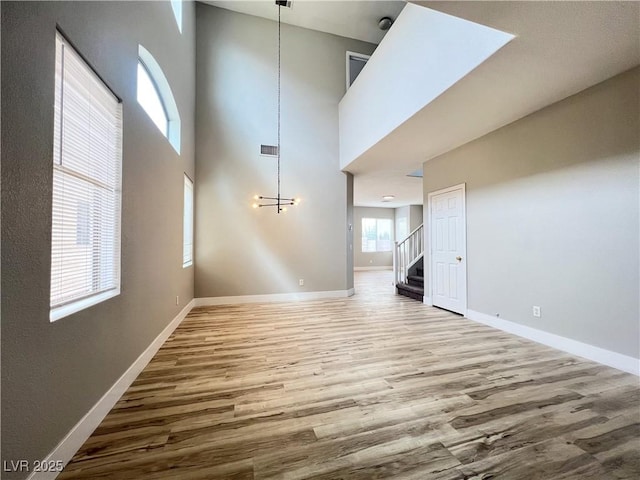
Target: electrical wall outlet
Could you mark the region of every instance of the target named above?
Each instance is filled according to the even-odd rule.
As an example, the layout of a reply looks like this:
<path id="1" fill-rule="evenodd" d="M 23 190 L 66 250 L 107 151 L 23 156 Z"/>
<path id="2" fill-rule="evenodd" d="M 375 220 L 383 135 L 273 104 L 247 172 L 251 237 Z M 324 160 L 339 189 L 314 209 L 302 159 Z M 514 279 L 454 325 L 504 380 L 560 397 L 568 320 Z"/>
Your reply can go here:
<path id="1" fill-rule="evenodd" d="M 304 286 L 304 279 L 299 279 L 299 286 Z"/>
<path id="2" fill-rule="evenodd" d="M 541 310 L 540 306 L 533 306 L 533 316 L 538 318 L 541 317 Z"/>
<path id="3" fill-rule="evenodd" d="M 179 305 L 179 296 L 176 296 L 176 305 Z"/>

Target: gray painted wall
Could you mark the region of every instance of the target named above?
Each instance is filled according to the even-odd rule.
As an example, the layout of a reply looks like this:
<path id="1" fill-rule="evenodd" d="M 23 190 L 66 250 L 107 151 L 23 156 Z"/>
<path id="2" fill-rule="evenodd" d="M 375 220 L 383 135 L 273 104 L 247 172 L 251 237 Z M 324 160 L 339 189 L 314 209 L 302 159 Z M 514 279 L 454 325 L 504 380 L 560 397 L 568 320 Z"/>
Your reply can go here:
<path id="1" fill-rule="evenodd" d="M 409 233 L 419 227 L 423 222 L 423 205 L 409 205 L 409 228 L 410 232 Z"/>
<path id="2" fill-rule="evenodd" d="M 395 223 L 396 241 L 400 242 L 404 238 L 399 238 L 398 223 L 401 219 L 406 218 L 407 220 L 407 230 L 406 234 L 409 234 L 423 223 L 423 209 L 422 205 L 406 205 L 408 206 L 398 207 L 395 210 Z"/>
<path id="3" fill-rule="evenodd" d="M 43 459 L 91 408 L 193 297 L 193 268 L 182 269 L 183 171 L 194 176 L 194 3 L 184 2 L 184 33 L 178 31 L 169 2 L 2 2 L 2 81 L 1 86 L 2 126 L 2 460 Z M 122 294 L 54 323 L 49 323 L 50 251 L 54 85 L 54 56 L 56 23 L 123 101 Z M 182 120 L 182 154 L 178 156 L 136 101 L 137 44 L 142 43 L 157 59 L 172 87 Z M 23 478 L 27 475 L 4 473 L 1 478 Z"/>
<path id="4" fill-rule="evenodd" d="M 639 254 L 640 69 L 636 68 L 540 111 L 453 151 L 424 163 L 424 205 L 429 192 L 466 182 L 467 211 L 468 308 L 489 315 L 499 313 L 501 318 L 636 358 L 640 357 Z M 532 317 L 532 305 L 541 306 L 542 318 Z"/>
<path id="5" fill-rule="evenodd" d="M 277 22 L 220 9 L 209 5 L 197 4 L 197 24 L 196 123 L 197 127 L 196 166 L 198 181 L 196 188 L 196 297 L 205 297 L 343 290 L 351 287 L 348 248 L 348 177 L 339 170 L 338 145 L 338 103 L 345 91 L 345 55 L 347 50 L 370 53 L 375 45 L 282 24 L 282 196 L 301 196 L 302 204 L 279 216 L 273 208 L 251 209 L 253 194 L 276 196 L 276 160 L 259 156 L 260 144 L 277 144 Z M 298 279 L 304 279 L 304 286 L 299 286 Z"/>
<path id="6" fill-rule="evenodd" d="M 362 218 L 383 218 L 392 220 L 392 233 L 394 236 L 392 239 L 392 245 L 395 238 L 395 209 L 391 208 L 361 207 L 354 207 L 354 267 L 359 268 L 384 267 L 393 267 L 393 252 L 362 252 Z"/>

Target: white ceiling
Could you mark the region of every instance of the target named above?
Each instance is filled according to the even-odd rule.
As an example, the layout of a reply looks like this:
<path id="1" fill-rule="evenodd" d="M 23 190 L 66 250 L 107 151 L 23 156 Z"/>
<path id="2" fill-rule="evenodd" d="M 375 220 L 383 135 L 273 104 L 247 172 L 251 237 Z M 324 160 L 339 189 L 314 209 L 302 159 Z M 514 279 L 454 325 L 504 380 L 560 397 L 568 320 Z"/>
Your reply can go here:
<path id="1" fill-rule="evenodd" d="M 293 0 L 291 8 L 281 8 L 281 19 L 283 23 L 373 43 L 378 44 L 386 33 L 378 28 L 378 23 L 381 18 L 388 17 L 395 19 L 405 5 L 405 1 L 401 0 L 390 1 L 386 0 L 374 1 L 346 0 L 341 1 L 329 0 Z M 275 6 L 275 0 L 255 0 L 251 1 L 237 0 L 220 1 L 216 0 L 202 0 L 206 3 L 237 12 L 274 20 L 278 19 L 278 10 Z"/>
<path id="2" fill-rule="evenodd" d="M 422 203 L 422 180 L 406 176 L 420 167 L 423 162 L 448 151 L 635 66 L 640 64 L 640 2 L 589 2 L 451 1 L 435 2 L 413 1 L 417 4 L 514 34 L 515 39 L 354 161 L 347 169 L 355 175 L 355 205 L 391 207 Z M 292 11 L 282 13 L 282 21 L 298 26 L 377 43 L 384 33 L 377 29 L 377 21 L 384 16 L 396 18 L 405 3 L 389 1 L 318 1 L 294 0 Z M 212 5 L 266 18 L 277 19 L 277 9 L 273 9 L 273 0 L 258 1 L 207 1 Z M 382 203 L 382 195 L 396 195 L 394 201 Z"/>

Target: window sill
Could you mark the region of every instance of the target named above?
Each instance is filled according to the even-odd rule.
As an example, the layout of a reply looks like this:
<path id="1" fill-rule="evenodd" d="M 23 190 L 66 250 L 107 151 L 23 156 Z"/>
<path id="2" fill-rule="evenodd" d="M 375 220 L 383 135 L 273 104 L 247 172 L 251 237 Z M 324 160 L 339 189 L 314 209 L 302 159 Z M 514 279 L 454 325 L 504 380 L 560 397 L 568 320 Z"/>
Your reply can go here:
<path id="1" fill-rule="evenodd" d="M 74 302 L 50 309 L 50 323 L 70 315 L 102 302 L 108 299 L 116 296 L 120 294 L 120 288 L 118 288 L 106 291 Z"/>

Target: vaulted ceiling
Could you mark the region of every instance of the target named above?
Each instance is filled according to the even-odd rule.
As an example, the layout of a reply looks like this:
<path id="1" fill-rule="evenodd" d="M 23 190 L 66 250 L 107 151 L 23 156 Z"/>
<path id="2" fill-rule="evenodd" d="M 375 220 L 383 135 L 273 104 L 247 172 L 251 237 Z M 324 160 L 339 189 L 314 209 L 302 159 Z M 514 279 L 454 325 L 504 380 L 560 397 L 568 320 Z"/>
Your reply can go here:
<path id="1" fill-rule="evenodd" d="M 412 3 L 514 34 L 516 38 L 353 161 L 346 169 L 355 175 L 355 205 L 392 207 L 422 203 L 422 181 L 406 175 L 422 167 L 423 162 L 457 147 L 640 64 L 640 2 L 617 2 L 459 1 L 416 1 Z M 304 27 L 373 42 L 384 41 L 376 22 L 383 16 L 397 17 L 405 2 L 317 1 L 297 0 L 282 21 Z M 277 19 L 271 0 L 260 1 L 211 1 L 207 3 L 249 14 Z M 382 203 L 382 195 L 396 195 L 394 202 Z"/>
<path id="2" fill-rule="evenodd" d="M 291 8 L 281 8 L 282 22 L 293 25 L 377 44 L 381 41 L 386 33 L 378 28 L 378 21 L 384 17 L 396 18 L 406 3 L 401 0 L 377 0 L 371 1 L 351 0 L 347 1 L 307 0 L 293 0 Z M 204 0 L 205 3 L 238 12 L 273 20 L 277 20 L 278 16 L 277 10 L 274 6 L 274 0 L 255 0 L 251 1 L 237 0 Z"/>

